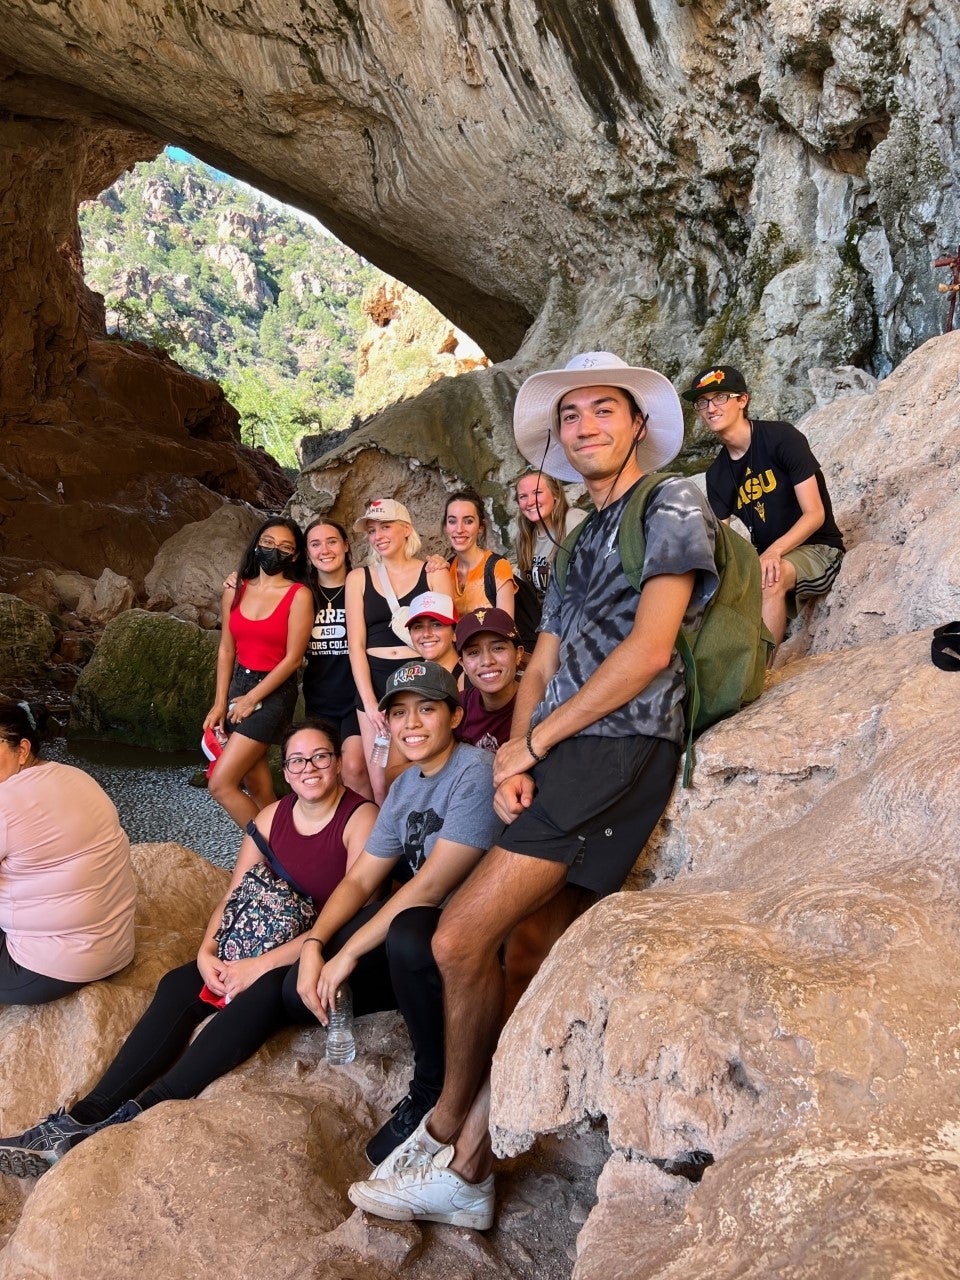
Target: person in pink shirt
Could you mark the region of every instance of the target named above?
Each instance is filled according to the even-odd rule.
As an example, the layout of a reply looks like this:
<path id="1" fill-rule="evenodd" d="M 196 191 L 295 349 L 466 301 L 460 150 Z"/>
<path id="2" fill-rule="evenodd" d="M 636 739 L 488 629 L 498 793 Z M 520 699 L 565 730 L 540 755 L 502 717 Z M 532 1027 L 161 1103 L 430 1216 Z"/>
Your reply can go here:
<path id="1" fill-rule="evenodd" d="M 0 1005 L 46 1003 L 124 968 L 133 958 L 136 887 L 130 857 L 130 847 L 113 804 L 97 783 L 80 769 L 40 758 L 40 725 L 46 713 L 22 703 L 0 703 Z"/>

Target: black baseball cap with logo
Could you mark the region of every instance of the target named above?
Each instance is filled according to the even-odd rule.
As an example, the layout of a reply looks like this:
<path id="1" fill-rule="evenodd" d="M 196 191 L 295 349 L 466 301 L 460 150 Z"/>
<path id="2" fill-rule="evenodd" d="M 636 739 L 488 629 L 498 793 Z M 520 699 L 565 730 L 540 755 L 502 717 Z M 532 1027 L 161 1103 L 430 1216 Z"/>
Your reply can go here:
<path id="1" fill-rule="evenodd" d="M 689 402 L 694 402 L 702 396 L 722 392 L 738 395 L 749 393 L 743 374 L 737 369 L 731 366 L 713 366 L 701 371 L 694 379 L 689 389 L 681 393 L 683 398 Z"/>
<path id="2" fill-rule="evenodd" d="M 455 707 L 460 706 L 457 682 L 453 675 L 438 663 L 427 660 L 419 659 L 407 662 L 392 672 L 388 679 L 384 696 L 379 700 L 378 709 L 383 712 L 388 708 L 392 699 L 400 693 L 413 692 L 432 700 L 445 701 Z"/>

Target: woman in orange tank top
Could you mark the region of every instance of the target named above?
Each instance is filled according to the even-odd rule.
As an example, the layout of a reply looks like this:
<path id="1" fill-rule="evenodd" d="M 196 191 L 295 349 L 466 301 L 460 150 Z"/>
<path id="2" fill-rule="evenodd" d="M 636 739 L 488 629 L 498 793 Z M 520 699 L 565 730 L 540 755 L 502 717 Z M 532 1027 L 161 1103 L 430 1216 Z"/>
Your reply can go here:
<path id="1" fill-rule="evenodd" d="M 276 798 L 266 756 L 269 744 L 278 743 L 293 717 L 297 696 L 297 675 L 307 646 L 314 617 L 314 600 L 304 581 L 306 573 L 305 541 L 299 526 L 289 519 L 272 519 L 261 526 L 246 548 L 237 576 L 237 586 L 224 588 L 221 612 L 221 638 L 217 663 L 216 699 L 203 723 L 224 745 L 209 777 L 209 791 L 241 828 Z"/>

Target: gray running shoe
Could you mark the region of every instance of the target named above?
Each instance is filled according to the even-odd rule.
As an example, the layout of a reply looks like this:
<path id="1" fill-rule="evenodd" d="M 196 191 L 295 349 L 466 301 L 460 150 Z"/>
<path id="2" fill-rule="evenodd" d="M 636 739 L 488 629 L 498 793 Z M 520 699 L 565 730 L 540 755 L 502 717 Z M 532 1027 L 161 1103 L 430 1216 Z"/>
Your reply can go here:
<path id="1" fill-rule="evenodd" d="M 61 1109 L 21 1135 L 0 1140 L 0 1174 L 24 1178 L 41 1176 L 69 1151 L 87 1138 L 107 1127 L 130 1120 L 142 1113 L 142 1107 L 131 1099 L 104 1120 L 90 1125 L 82 1125 Z"/>
<path id="2" fill-rule="evenodd" d="M 56 1149 L 54 1161 L 60 1158 L 77 1145 L 91 1136 L 109 1127 L 132 1120 L 141 1114 L 143 1109 L 135 1100 L 129 1100 L 102 1121 L 86 1126 L 79 1126 L 75 1132 L 66 1134 Z"/>
<path id="3" fill-rule="evenodd" d="M 0 1174 L 19 1178 L 38 1177 L 48 1170 L 69 1147 L 63 1144 L 70 1138 L 86 1132 L 88 1127 L 81 1125 L 62 1109 L 20 1135 L 0 1139 Z"/>

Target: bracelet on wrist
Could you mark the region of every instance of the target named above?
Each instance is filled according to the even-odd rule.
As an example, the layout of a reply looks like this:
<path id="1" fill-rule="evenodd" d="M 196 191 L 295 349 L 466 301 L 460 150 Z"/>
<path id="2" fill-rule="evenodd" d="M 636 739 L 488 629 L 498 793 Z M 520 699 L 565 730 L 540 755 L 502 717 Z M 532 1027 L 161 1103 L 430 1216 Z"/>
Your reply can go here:
<path id="1" fill-rule="evenodd" d="M 527 729 L 525 738 L 525 742 L 528 752 L 535 762 L 540 763 L 546 760 L 547 754 L 539 755 L 533 747 L 532 738 L 533 727 Z"/>
<path id="2" fill-rule="evenodd" d="M 322 941 L 315 937 L 308 937 L 303 940 L 302 946 L 308 943 L 314 943 L 322 949 L 324 945 Z"/>

